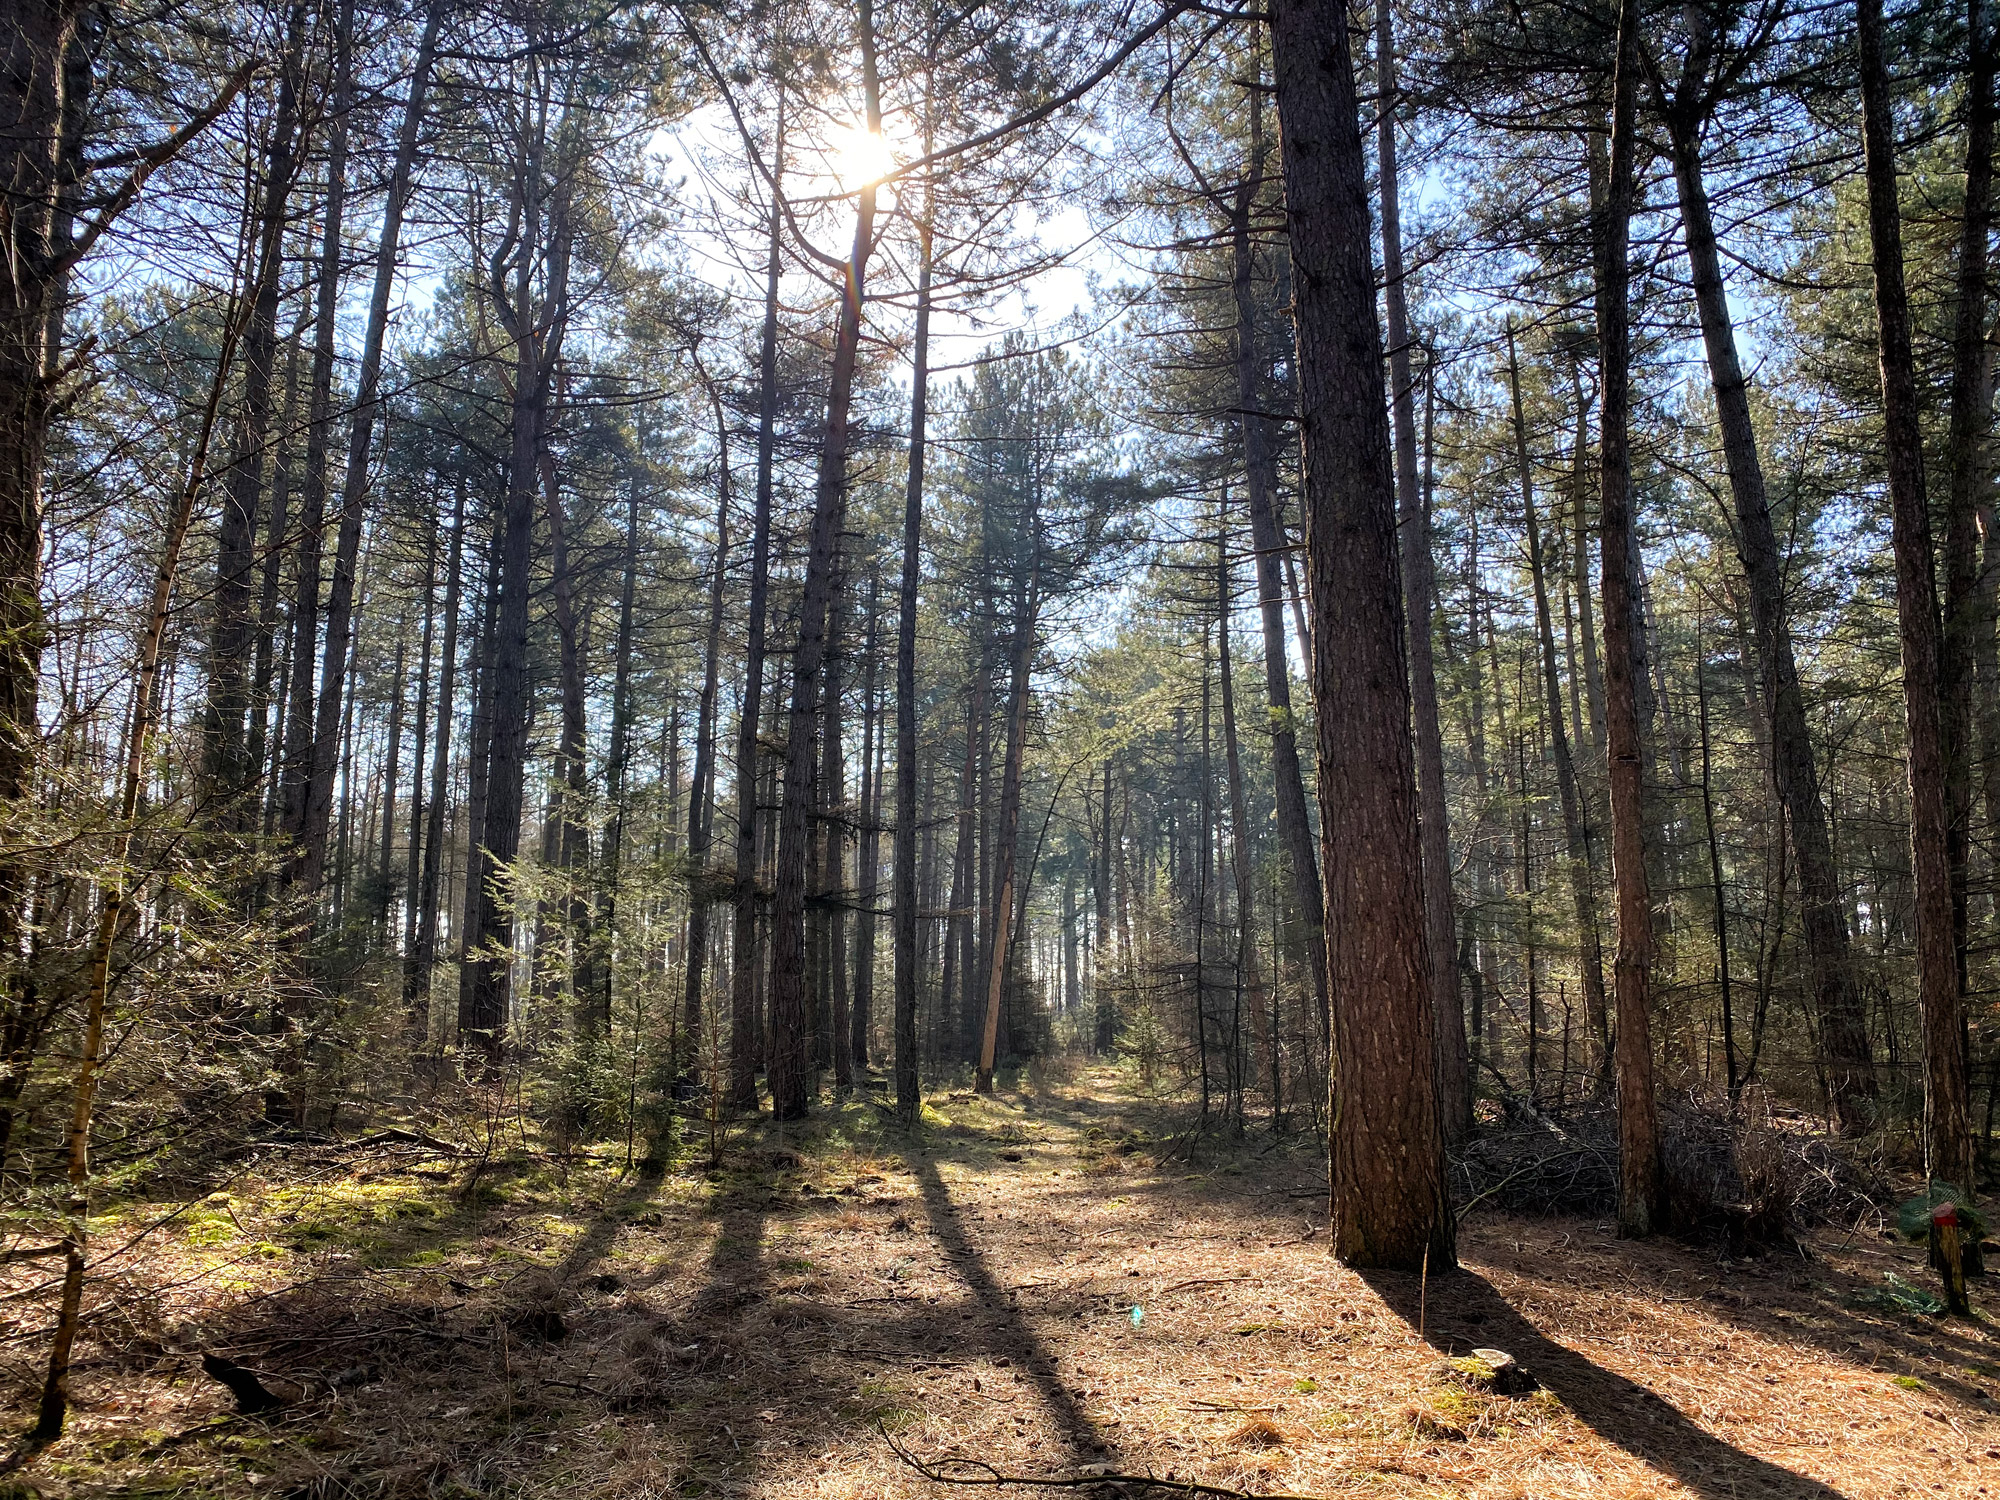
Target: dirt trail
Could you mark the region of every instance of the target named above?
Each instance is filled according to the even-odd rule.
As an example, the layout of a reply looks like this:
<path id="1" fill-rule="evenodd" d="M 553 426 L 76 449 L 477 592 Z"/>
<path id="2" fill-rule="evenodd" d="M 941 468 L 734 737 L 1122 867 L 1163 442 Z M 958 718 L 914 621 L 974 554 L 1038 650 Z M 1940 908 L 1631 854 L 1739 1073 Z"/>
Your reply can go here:
<path id="1" fill-rule="evenodd" d="M 630 1180 L 580 1215 L 576 1185 L 453 1188 L 364 1248 L 290 1254 L 261 1287 L 191 1293 L 170 1311 L 183 1335 L 148 1362 L 115 1350 L 86 1382 L 81 1437 L 29 1472 L 48 1494 L 353 1496 L 936 1496 L 973 1492 L 931 1482 L 899 1460 L 888 1439 L 925 1459 L 972 1458 L 1010 1476 L 1157 1475 L 1255 1491 L 1318 1495 L 1848 1497 L 2000 1495 L 2000 1347 L 1989 1324 L 1953 1329 L 1870 1298 L 1888 1269 L 1920 1282 L 1915 1254 L 1872 1238 L 1819 1246 L 1811 1257 L 1736 1264 L 1678 1244 L 1621 1245 L 1603 1224 L 1474 1216 L 1462 1236 L 1467 1275 L 1363 1280 L 1329 1260 L 1313 1164 L 1259 1136 L 1184 1158 L 1147 1132 L 1159 1118 L 1110 1094 L 1108 1076 L 1039 1099 L 942 1097 L 921 1142 L 884 1131 L 877 1110 L 858 1102 L 791 1133 L 765 1125 L 733 1147 L 727 1172 Z M 270 1424 L 197 1425 L 228 1410 L 224 1393 L 188 1373 L 196 1336 L 299 1399 Z M 1501 1398 L 1467 1389 L 1442 1362 L 1479 1345 L 1506 1348 L 1542 1383 L 1541 1393 Z M 370 1191 L 413 1181 L 409 1168 L 358 1169 Z M 283 1225 L 238 1212 L 246 1232 L 282 1242 Z"/>

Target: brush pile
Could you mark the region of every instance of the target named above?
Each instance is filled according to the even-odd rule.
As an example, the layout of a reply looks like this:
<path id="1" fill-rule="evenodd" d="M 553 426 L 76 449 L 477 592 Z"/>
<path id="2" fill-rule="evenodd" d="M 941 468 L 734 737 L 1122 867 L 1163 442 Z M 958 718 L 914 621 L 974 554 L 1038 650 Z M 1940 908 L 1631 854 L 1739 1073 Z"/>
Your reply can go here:
<path id="1" fill-rule="evenodd" d="M 1881 1194 L 1860 1167 L 1809 1122 L 1779 1119 L 1753 1091 L 1733 1111 L 1724 1099 L 1689 1093 L 1662 1100 L 1663 1151 L 1674 1222 L 1688 1236 L 1725 1241 L 1737 1248 L 1786 1244 L 1800 1231 L 1829 1222 L 1849 1223 L 1880 1212 Z M 1451 1173 L 1460 1213 L 1479 1206 L 1542 1216 L 1607 1216 L 1615 1210 L 1618 1184 L 1618 1135 L 1616 1111 L 1606 1106 L 1554 1116 L 1523 1103 L 1508 1111 L 1504 1124 L 1481 1131 L 1452 1154 Z"/>

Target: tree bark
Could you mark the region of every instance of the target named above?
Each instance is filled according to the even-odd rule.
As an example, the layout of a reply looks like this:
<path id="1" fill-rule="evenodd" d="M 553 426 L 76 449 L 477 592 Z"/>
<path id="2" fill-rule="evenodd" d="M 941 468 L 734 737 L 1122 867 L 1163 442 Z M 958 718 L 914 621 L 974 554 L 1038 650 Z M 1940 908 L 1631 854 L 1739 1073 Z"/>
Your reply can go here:
<path id="1" fill-rule="evenodd" d="M 1924 1040 L 1926 1169 L 1929 1177 L 1967 1194 L 1974 1191 L 1963 1016 L 1953 923 L 1949 819 L 1940 725 L 1939 680 L 1940 631 L 1904 268 L 1889 84 L 1883 50 L 1882 0 L 1856 0 L 1865 169 L 1884 414 L 1885 460 L 1891 509 L 1904 685 L 1919 988 Z"/>
<path id="2" fill-rule="evenodd" d="M 602 873 L 595 913 L 590 980 L 594 988 L 594 1009 L 608 1027 L 615 996 L 614 964 L 623 876 L 624 839 L 631 760 L 631 686 L 641 498 L 641 475 L 636 469 L 626 477 L 626 505 L 624 551 L 613 658 L 612 720 L 604 773 L 609 812 L 602 841 Z M 686 1050 L 699 1048 L 698 1033 L 684 1030 Z M 691 912 L 699 904 L 691 889 Z"/>
<path id="3" fill-rule="evenodd" d="M 1592 766 L 1603 763 L 1607 754 L 1603 676 L 1592 595 L 1587 504 L 1589 492 L 1588 453 L 1588 415 L 1590 403 L 1583 389 L 1580 364 L 1572 361 L 1571 374 L 1576 420 L 1573 454 L 1573 488 L 1570 520 L 1579 639 Z"/>
<path id="4" fill-rule="evenodd" d="M 1708 691 L 1706 685 L 1706 653 L 1698 629 L 1696 660 L 1697 717 L 1701 774 L 1700 784 L 1709 864 L 1725 1066 L 1726 1091 L 1733 1106 L 1739 1100 L 1741 1081 L 1735 1032 L 1734 1000 L 1730 962 L 1728 909 L 1713 794 L 1713 770 Z"/>
<path id="5" fill-rule="evenodd" d="M 1112 820 L 1113 765 L 1109 757 L 1104 761 L 1099 815 L 1100 835 L 1094 870 L 1095 935 L 1091 951 L 1090 981 L 1094 1008 L 1093 1044 L 1097 1056 L 1109 1057 L 1115 1050 L 1117 1022 L 1116 996 L 1111 980 L 1115 946 L 1113 941 L 1112 890 L 1114 826 Z"/>
<path id="6" fill-rule="evenodd" d="M 288 674 L 288 660 L 279 647 L 279 620 L 283 594 L 283 559 L 287 548 L 295 447 L 300 338 L 296 329 L 288 341 L 282 435 L 274 453 L 256 625 L 256 643 L 244 764 L 261 780 L 261 829 L 267 840 L 274 833 L 281 802 L 282 747 L 284 739 L 284 689 Z"/>
<path id="7" fill-rule="evenodd" d="M 823 680 L 820 746 L 821 762 L 816 784 L 821 813 L 816 898 L 820 950 L 819 981 L 811 1010 L 815 1068 L 833 1067 L 837 1087 L 846 1088 L 853 1079 L 845 1033 L 849 1020 L 849 979 L 845 944 L 846 850 L 849 816 L 847 795 L 844 709 L 847 689 L 843 677 L 848 660 L 851 613 L 847 567 L 843 558 L 837 565 L 829 616 L 828 641 Z"/>
<path id="8" fill-rule="evenodd" d="M 494 624 L 489 696 L 492 711 L 484 826 L 471 880 L 476 900 L 467 936 L 467 960 L 473 967 L 469 1014 L 461 1022 L 491 1063 L 498 1062 L 510 1016 L 510 973 L 516 933 L 503 882 L 519 851 L 531 709 L 528 638 L 532 546 L 553 375 L 565 330 L 570 236 L 566 176 L 551 193 L 543 176 L 547 108 L 524 119 L 514 200 L 506 235 L 491 260 L 487 282 L 497 315 L 514 346 L 510 443 L 500 548 L 500 594 Z M 533 275 L 538 260 L 546 261 L 538 296 Z"/>
<path id="9" fill-rule="evenodd" d="M 1318 714 L 1322 840 L 1329 875 L 1325 912 L 1334 1005 L 1333 1237 L 1335 1252 L 1349 1265 L 1443 1272 L 1456 1263 L 1435 1078 L 1435 1027 L 1424 904 L 1388 418 L 1382 397 L 1382 342 L 1376 315 L 1365 167 L 1344 9 L 1304 0 L 1275 0 L 1270 14 L 1290 232 L 1313 629 L 1313 676 Z"/>
<path id="10" fill-rule="evenodd" d="M 1650 1035 L 1650 981 L 1654 942 L 1647 860 L 1639 694 L 1644 674 L 1642 628 L 1634 563 L 1629 436 L 1630 389 L 1629 226 L 1635 189 L 1634 82 L 1637 20 L 1634 0 L 1621 0 L 1614 76 L 1608 188 L 1598 235 L 1597 312 L 1602 393 L 1600 515 L 1607 724 L 1617 918 L 1615 1067 L 1620 1135 L 1619 1233 L 1641 1238 L 1665 1226 L 1665 1198 Z"/>
<path id="11" fill-rule="evenodd" d="M 393 694 L 390 704 L 382 778 L 381 806 L 379 823 L 380 845 L 377 880 L 372 918 L 378 930 L 379 940 L 386 946 L 393 940 L 389 930 L 389 912 L 393 891 L 390 875 L 393 847 L 396 788 L 400 773 L 400 755 L 407 687 L 407 618 L 399 622 L 393 674 Z"/>

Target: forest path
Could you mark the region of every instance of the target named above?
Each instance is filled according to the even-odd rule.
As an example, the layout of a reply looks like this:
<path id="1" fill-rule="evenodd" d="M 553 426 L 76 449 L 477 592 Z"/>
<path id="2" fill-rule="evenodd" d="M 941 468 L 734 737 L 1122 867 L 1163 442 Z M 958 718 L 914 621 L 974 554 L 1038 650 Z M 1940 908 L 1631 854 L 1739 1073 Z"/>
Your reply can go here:
<path id="1" fill-rule="evenodd" d="M 1122 1094 L 1109 1069 L 1035 1094 L 933 1096 L 921 1137 L 903 1136 L 865 1099 L 824 1109 L 803 1127 L 743 1126 L 718 1171 L 644 1175 L 504 1160 L 475 1171 L 377 1157 L 239 1194 L 189 1230 L 180 1253 L 236 1269 L 160 1297 L 180 1354 L 110 1349 L 84 1380 L 79 1432 L 29 1472 L 47 1495 L 365 1497 L 931 1497 L 974 1492 L 926 1480 L 895 1453 L 973 1459 L 1013 1477 L 1150 1474 L 1257 1492 L 1330 1496 L 1753 1497 L 2000 1495 L 2000 1349 L 1991 1326 L 1950 1328 L 1867 1300 L 1888 1267 L 1922 1282 L 1914 1252 L 1856 1235 L 1780 1261 L 1734 1262 L 1677 1243 L 1621 1244 L 1602 1223 L 1474 1216 L 1461 1237 L 1466 1276 L 1361 1278 L 1327 1256 L 1316 1162 L 1304 1140 L 1173 1140 L 1156 1133 L 1184 1120 Z M 296 1400 L 270 1423 L 219 1422 L 228 1397 L 189 1370 L 196 1346 L 227 1352 Z M 1481 1344 L 1508 1349 L 1546 1389 L 1512 1399 L 1463 1390 L 1441 1360 Z M 225 1221 L 273 1253 L 261 1263 L 218 1227 Z M 1105 1482 L 1085 1495 L 1168 1494 Z"/>

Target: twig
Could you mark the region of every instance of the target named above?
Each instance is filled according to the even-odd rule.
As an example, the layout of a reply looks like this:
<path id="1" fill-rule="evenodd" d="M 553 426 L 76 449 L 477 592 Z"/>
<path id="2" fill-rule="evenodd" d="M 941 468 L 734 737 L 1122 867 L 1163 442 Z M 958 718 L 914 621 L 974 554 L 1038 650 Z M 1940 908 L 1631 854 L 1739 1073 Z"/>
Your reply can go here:
<path id="1" fill-rule="evenodd" d="M 1009 1474 L 984 1461 L 970 1458 L 946 1457 L 926 1462 L 898 1443 L 878 1421 L 878 1431 L 899 1460 L 931 1482 L 962 1486 L 1079 1489 L 1118 1485 L 1231 1500 L 1324 1500 L 1318 1497 L 1288 1492 L 1257 1492 L 1193 1481 L 1133 1474 L 1107 1469 L 1075 1476 Z"/>
<path id="2" fill-rule="evenodd" d="M 1544 1170 L 1553 1162 L 1596 1153 L 1589 1147 L 1580 1146 L 1550 1155 L 1536 1158 L 1499 1181 L 1470 1198 L 1457 1211 L 1457 1218 L 1460 1223 L 1478 1204 L 1502 1191 L 1520 1178 Z"/>
<path id="3" fill-rule="evenodd" d="M 871 1357 L 909 1362 L 918 1365 L 929 1365 L 945 1368 L 963 1367 L 975 1362 L 911 1351 L 900 1351 L 869 1347 L 856 1346 L 834 1349 L 835 1353 L 847 1356 Z"/>

